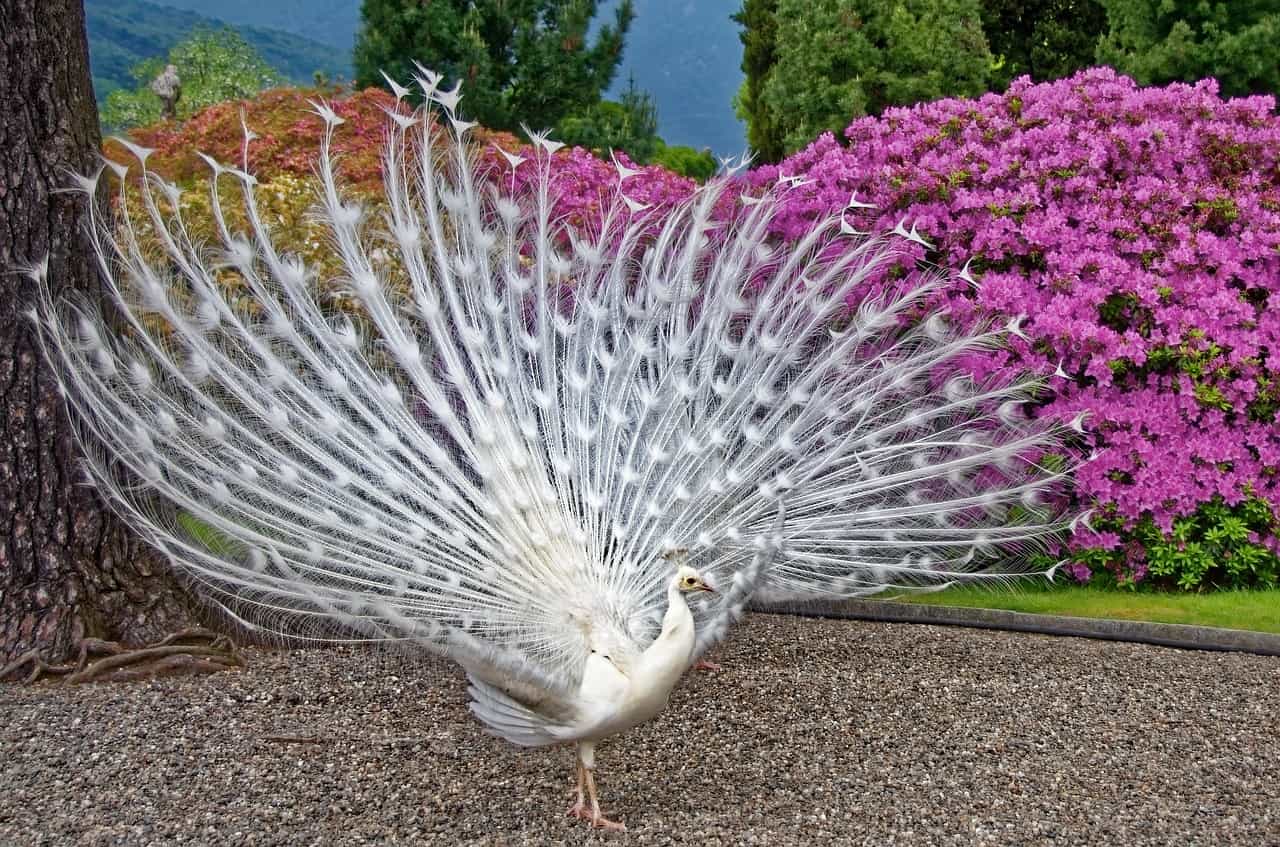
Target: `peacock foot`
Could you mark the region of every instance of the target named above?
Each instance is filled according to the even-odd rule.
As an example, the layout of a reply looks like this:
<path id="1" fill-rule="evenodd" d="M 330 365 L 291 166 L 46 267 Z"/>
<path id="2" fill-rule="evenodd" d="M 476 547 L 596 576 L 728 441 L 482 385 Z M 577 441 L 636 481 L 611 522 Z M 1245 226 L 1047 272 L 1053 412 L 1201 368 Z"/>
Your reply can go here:
<path id="1" fill-rule="evenodd" d="M 700 659 L 694 664 L 693 669 L 697 671 L 719 672 L 723 669 L 721 665 L 717 663 L 708 661 L 703 659 Z"/>
<path id="2" fill-rule="evenodd" d="M 589 820 L 593 827 L 614 831 L 626 831 L 626 826 L 622 822 L 612 821 L 598 814 Z"/>
<path id="3" fill-rule="evenodd" d="M 566 817 L 575 817 L 589 823 L 594 827 L 616 831 L 625 831 L 626 827 L 623 823 L 609 820 L 600 814 L 594 813 L 586 803 L 579 802 L 571 806 L 566 813 Z"/>

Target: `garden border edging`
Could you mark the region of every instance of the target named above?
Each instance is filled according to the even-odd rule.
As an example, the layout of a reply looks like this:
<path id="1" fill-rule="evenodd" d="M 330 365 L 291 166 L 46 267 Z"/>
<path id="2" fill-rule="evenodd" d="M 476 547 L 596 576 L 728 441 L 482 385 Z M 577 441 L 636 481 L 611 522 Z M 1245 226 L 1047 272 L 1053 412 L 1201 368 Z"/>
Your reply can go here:
<path id="1" fill-rule="evenodd" d="M 1239 652 L 1280 657 L 1280 634 L 1179 624 L 1048 615 L 989 609 L 865 600 L 790 599 L 751 603 L 751 611 L 778 614 L 898 623 L 912 623 L 1014 631 L 1065 637 L 1077 637 L 1147 644 L 1180 649 Z"/>

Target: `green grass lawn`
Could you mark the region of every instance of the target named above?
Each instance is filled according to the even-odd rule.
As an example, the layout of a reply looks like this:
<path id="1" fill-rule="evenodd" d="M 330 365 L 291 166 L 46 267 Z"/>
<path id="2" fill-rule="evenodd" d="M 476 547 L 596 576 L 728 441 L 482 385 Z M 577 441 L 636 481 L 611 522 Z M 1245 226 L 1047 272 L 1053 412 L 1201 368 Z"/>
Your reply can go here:
<path id="1" fill-rule="evenodd" d="M 1144 592 L 1062 585 L 1051 587 L 1024 586 L 994 588 L 978 586 L 962 586 L 937 592 L 884 598 L 904 602 L 996 609 L 1031 613 L 1196 625 L 1280 633 L 1280 590 L 1233 591 L 1199 594 Z"/>

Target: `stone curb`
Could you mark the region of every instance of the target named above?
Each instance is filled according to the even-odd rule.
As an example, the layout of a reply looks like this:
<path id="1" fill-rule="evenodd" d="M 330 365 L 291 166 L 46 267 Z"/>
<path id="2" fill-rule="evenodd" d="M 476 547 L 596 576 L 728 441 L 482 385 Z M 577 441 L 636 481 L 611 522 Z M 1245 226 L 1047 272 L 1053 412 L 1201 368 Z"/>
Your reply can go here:
<path id="1" fill-rule="evenodd" d="M 969 627 L 1140 643 L 1191 650 L 1242 652 L 1270 656 L 1280 656 L 1280 634 L 1187 625 L 1032 614 L 1010 611 L 869 600 L 786 600 L 752 603 L 751 609 L 758 612 L 887 622 Z"/>

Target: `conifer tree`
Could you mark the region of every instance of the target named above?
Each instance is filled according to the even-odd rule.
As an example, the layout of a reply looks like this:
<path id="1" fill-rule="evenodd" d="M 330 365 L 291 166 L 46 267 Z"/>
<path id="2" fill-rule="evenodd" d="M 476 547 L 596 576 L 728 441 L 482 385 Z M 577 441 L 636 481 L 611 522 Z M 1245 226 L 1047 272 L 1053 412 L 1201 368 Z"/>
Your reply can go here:
<path id="1" fill-rule="evenodd" d="M 1107 64 L 1145 84 L 1162 84 L 1175 81 L 1191 82 L 1209 76 L 1217 78 L 1224 96 L 1280 92 L 1280 63 L 1277 59 L 1277 46 L 1280 42 L 1280 0 L 1233 0 L 1229 2 L 1205 2 L 1201 0 L 1100 0 L 1108 18 L 1108 32 L 1097 45 L 1097 62 Z"/>
<path id="2" fill-rule="evenodd" d="M 988 90 L 994 61 L 983 33 L 979 0 L 907 0 L 891 4 L 868 0 L 777 0 L 771 23 L 749 0 L 738 18 L 749 26 L 743 44 L 759 51 L 751 57 L 752 68 L 768 66 L 766 72 L 750 74 L 739 100 L 741 114 L 747 119 L 751 143 L 780 141 L 783 153 L 799 149 L 824 131 L 840 132 L 855 117 L 878 113 L 888 106 L 909 104 L 951 96 L 976 96 Z M 774 28 L 772 64 L 765 63 L 766 37 L 757 42 L 750 27 L 756 21 Z M 777 149 L 760 144 L 763 159 L 777 158 Z"/>
<path id="3" fill-rule="evenodd" d="M 776 58 L 777 25 L 775 16 L 778 0 L 744 0 L 743 6 L 732 18 L 743 27 L 739 37 L 743 45 L 742 69 L 745 77 L 735 100 L 735 109 L 740 119 L 746 122 L 748 143 L 759 162 L 772 162 L 780 160 L 785 152 L 783 139 L 761 97 Z"/>
<path id="4" fill-rule="evenodd" d="M 565 117 L 595 104 L 611 82 L 621 59 L 626 33 L 634 16 L 632 0 L 622 0 L 610 24 L 599 27 L 593 39 L 587 37 L 599 3 L 593 0 L 396 0 L 362 0 L 362 27 L 353 53 L 357 85 L 385 85 L 382 72 L 403 83 L 412 79 L 414 61 L 445 75 L 447 85 L 463 81 L 463 115 L 493 129 L 517 130 L 522 122 L 535 129 L 552 128 Z"/>

